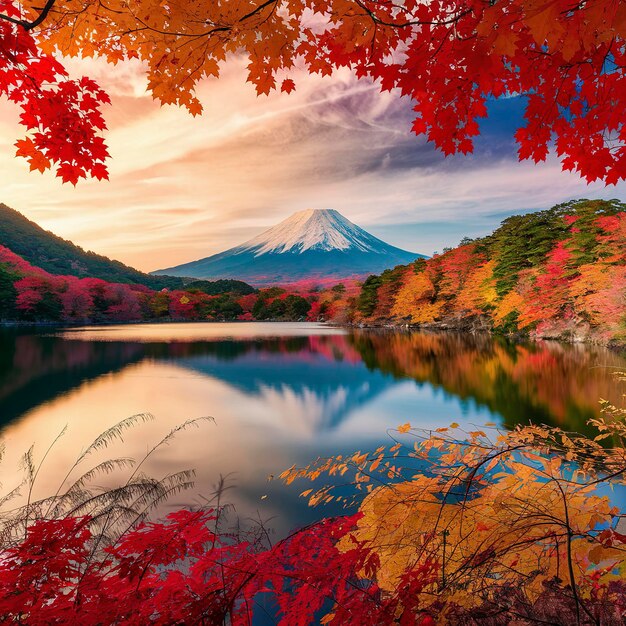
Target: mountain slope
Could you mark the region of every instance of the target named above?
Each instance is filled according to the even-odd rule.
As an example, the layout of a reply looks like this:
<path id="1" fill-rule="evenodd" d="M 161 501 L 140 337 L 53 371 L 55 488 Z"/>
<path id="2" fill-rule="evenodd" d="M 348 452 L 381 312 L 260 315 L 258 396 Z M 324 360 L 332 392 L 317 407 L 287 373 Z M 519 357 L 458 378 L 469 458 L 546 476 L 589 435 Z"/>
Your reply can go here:
<path id="1" fill-rule="evenodd" d="M 241 245 L 197 261 L 153 272 L 158 275 L 162 274 L 203 278 L 237 278 L 253 284 L 266 284 L 292 282 L 304 279 L 340 279 L 352 276 L 362 276 L 425 257 L 389 245 L 348 220 L 335 210 L 329 209 L 299 211 L 280 223 Z"/>
<path id="2" fill-rule="evenodd" d="M 0 203 L 0 243 L 33 265 L 41 268 L 52 274 L 100 278 L 109 282 L 133 284 L 142 284 L 154 289 L 182 287 L 183 283 L 179 278 L 165 276 L 157 277 L 143 273 L 122 263 L 83 249 L 69 241 L 63 239 L 34 223 L 17 211 Z"/>

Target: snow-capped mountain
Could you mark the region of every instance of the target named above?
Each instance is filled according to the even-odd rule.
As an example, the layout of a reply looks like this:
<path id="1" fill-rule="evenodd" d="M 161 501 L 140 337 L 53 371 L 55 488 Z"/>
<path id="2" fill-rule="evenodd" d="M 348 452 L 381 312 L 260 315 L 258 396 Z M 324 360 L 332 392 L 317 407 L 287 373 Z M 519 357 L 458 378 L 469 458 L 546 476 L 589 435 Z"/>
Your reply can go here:
<path id="1" fill-rule="evenodd" d="M 310 209 L 298 212 L 263 233 L 236 247 L 200 260 L 156 271 L 152 273 L 207 279 L 234 278 L 259 285 L 293 282 L 304 279 L 339 279 L 377 273 L 400 264 L 405 264 L 424 256 L 397 248 L 382 241 L 348 220 L 335 209 Z"/>
<path id="2" fill-rule="evenodd" d="M 342 216 L 339 212 L 333 209 L 310 209 L 297 212 L 282 222 L 243 244 L 240 248 L 254 251 L 255 256 L 270 252 L 283 253 L 291 251 L 303 252 L 310 249 L 327 250 L 346 250 L 352 248 L 364 251 L 377 252 L 381 244 L 385 246 L 384 242 L 374 237 Z"/>

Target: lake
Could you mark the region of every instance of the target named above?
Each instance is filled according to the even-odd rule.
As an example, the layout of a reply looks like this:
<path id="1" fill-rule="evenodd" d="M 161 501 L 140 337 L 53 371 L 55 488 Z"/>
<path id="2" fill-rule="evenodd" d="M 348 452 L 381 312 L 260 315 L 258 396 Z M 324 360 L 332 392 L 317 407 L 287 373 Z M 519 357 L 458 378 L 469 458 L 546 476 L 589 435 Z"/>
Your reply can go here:
<path id="1" fill-rule="evenodd" d="M 551 342 L 516 344 L 497 338 L 438 333 L 349 330 L 309 323 L 197 323 L 6 331 L 0 332 L 0 428 L 7 449 L 2 464 L 2 493 L 18 482 L 19 457 L 34 443 L 36 459 L 41 459 L 50 444 L 66 425 L 68 430 L 50 452 L 37 479 L 35 496 L 52 494 L 76 457 L 98 434 L 127 416 L 150 412 L 155 418 L 130 430 L 122 441 L 104 451 L 103 455 L 140 457 L 173 428 L 186 420 L 208 415 L 215 419 L 182 432 L 150 458 L 144 469 L 148 475 L 159 477 L 187 467 L 197 470 L 196 487 L 173 498 L 167 506 L 198 504 L 210 497 L 221 474 L 232 488 L 224 495 L 242 519 L 261 518 L 280 534 L 333 510 L 311 511 L 298 494 L 310 485 L 285 486 L 269 478 L 294 464 L 303 465 L 319 456 L 373 449 L 390 441 L 387 431 L 407 422 L 428 430 L 453 423 L 482 425 L 490 421 L 504 427 L 531 421 L 582 430 L 587 419 L 598 415 L 600 397 L 619 403 L 622 392 L 613 373 L 626 370 L 625 356 L 603 348 Z"/>

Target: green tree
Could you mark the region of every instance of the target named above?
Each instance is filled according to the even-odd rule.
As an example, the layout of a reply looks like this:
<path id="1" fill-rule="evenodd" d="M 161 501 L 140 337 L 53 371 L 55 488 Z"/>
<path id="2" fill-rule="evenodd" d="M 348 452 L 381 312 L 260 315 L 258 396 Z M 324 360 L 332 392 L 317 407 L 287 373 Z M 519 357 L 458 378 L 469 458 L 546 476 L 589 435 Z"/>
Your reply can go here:
<path id="1" fill-rule="evenodd" d="M 243 309 L 232 294 L 224 294 L 216 298 L 212 299 L 207 303 L 206 310 L 207 314 L 219 319 L 226 320 L 233 320 L 243 313 Z"/>
<path id="2" fill-rule="evenodd" d="M 10 320 L 16 318 L 15 302 L 17 293 L 13 283 L 20 277 L 11 270 L 8 265 L 1 263 L 0 266 L 0 319 Z"/>
<path id="3" fill-rule="evenodd" d="M 551 250 L 555 243 L 567 233 L 568 227 L 563 217 L 568 213 L 563 206 L 559 205 L 548 210 L 510 217 L 503 221 L 501 226 L 489 237 L 491 253 L 495 258 L 496 262 L 494 273 L 496 280 L 495 288 L 498 295 L 503 296 L 513 288 L 517 281 L 520 272 L 527 268 L 531 268 L 543 262 L 547 253 Z"/>
<path id="4" fill-rule="evenodd" d="M 287 308 L 286 301 L 276 298 L 271 303 L 268 307 L 268 317 L 271 319 L 277 319 L 281 318 L 285 316 L 287 312 Z"/>
<path id="5" fill-rule="evenodd" d="M 311 305 L 304 297 L 291 294 L 285 299 L 286 311 L 286 315 L 289 319 L 296 320 L 305 317 L 311 308 Z"/>
<path id="6" fill-rule="evenodd" d="M 260 296 L 253 305 L 252 309 L 252 313 L 253 317 L 257 320 L 263 320 L 268 319 L 269 315 L 267 304 L 267 298 Z"/>
<path id="7" fill-rule="evenodd" d="M 382 280 L 380 276 L 370 275 L 363 284 L 362 288 L 357 300 L 357 310 L 365 317 L 371 316 L 375 309 L 378 301 L 377 292 L 382 283 Z"/>

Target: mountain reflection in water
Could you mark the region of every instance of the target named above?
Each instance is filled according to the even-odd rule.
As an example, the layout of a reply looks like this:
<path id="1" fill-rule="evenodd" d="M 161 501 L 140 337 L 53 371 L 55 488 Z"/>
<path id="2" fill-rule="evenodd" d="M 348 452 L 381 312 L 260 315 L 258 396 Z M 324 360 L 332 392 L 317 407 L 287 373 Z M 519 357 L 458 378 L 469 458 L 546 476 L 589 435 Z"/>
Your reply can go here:
<path id="1" fill-rule="evenodd" d="M 322 335 L 318 325 L 301 325 L 305 334 L 310 326 L 316 333 L 292 336 L 295 324 L 210 325 L 245 331 L 240 338 L 223 331 L 206 340 L 202 331 L 208 325 L 188 324 L 181 329 L 170 325 L 147 327 L 143 325 L 71 330 L 53 334 L 3 332 L 0 336 L 0 422 L 5 425 L 37 406 L 68 393 L 88 381 L 143 361 L 170 363 L 192 373 L 218 379 L 290 415 L 313 432 L 337 426 L 357 407 L 367 403 L 403 379 L 438 390 L 466 405 L 483 406 L 509 426 L 530 421 L 558 425 L 570 429 L 584 429 L 585 420 L 598 415 L 600 398 L 618 401 L 621 394 L 613 374 L 626 368 L 626 358 L 605 348 L 551 342 L 516 344 L 486 336 L 354 330 L 346 333 L 330 328 Z M 249 327 L 261 327 L 260 337 Z M 419 419 L 418 406 L 414 418 Z"/>
<path id="2" fill-rule="evenodd" d="M 288 489 L 265 478 L 295 463 L 304 464 L 316 457 L 376 447 L 387 440 L 385 431 L 407 421 L 422 428 L 437 428 L 453 421 L 479 423 L 490 421 L 509 426 L 525 422 L 556 424 L 571 430 L 585 429 L 585 420 L 598 415 L 600 397 L 618 402 L 622 393 L 613 372 L 626 369 L 624 356 L 599 347 L 551 343 L 515 344 L 486 336 L 346 330 L 314 324 L 249 324 L 136 325 L 39 332 L 0 332 L 0 426 L 15 458 L 4 461 L 3 474 L 33 442 L 44 449 L 65 424 L 69 425 L 65 451 L 48 460 L 50 487 L 57 468 L 59 474 L 91 439 L 112 424 L 133 413 L 150 412 L 157 418 L 142 434 L 129 434 L 127 441 L 131 456 L 141 456 L 147 445 L 184 420 L 206 414 L 214 416 L 217 424 L 182 435 L 146 469 L 159 475 L 192 465 L 198 472 L 199 493 L 207 494 L 221 473 L 231 473 L 237 488 L 234 498 L 240 512 L 280 516 L 277 526 L 286 528 L 314 517 L 297 498 L 299 487 Z M 188 503 L 181 494 L 178 504 Z"/>

